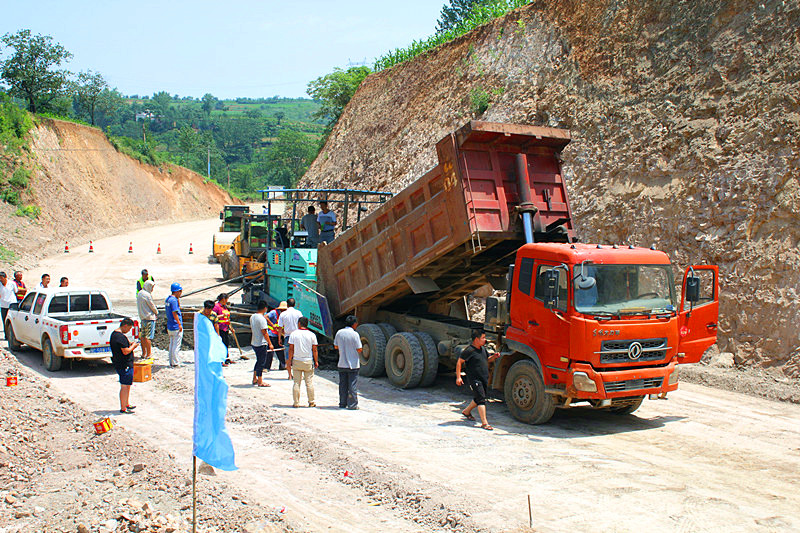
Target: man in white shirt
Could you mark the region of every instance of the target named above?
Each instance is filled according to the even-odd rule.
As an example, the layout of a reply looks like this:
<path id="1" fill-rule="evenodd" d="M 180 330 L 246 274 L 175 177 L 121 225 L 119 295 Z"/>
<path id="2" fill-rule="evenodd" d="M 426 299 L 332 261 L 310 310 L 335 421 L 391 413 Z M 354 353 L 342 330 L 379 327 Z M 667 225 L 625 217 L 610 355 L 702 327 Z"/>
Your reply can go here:
<path id="1" fill-rule="evenodd" d="M 339 408 L 346 408 L 352 410 L 358 410 L 357 379 L 360 366 L 360 354 L 363 350 L 360 335 L 355 330 L 358 326 L 358 321 L 354 315 L 350 315 L 345 320 L 346 327 L 338 331 L 335 336 L 334 344 L 339 353 L 339 360 L 337 365 L 339 374 Z"/>
<path id="2" fill-rule="evenodd" d="M 261 387 L 268 387 L 271 385 L 263 383 L 262 376 L 267 357 L 267 345 L 271 351 L 273 347 L 269 337 L 268 323 L 265 314 L 267 311 L 267 303 L 261 300 L 257 306 L 257 312 L 250 317 L 251 335 L 251 345 L 253 348 L 256 356 L 252 384 Z"/>
<path id="3" fill-rule="evenodd" d="M 335 228 L 337 221 L 336 213 L 328 209 L 328 201 L 320 201 L 320 207 L 322 212 L 317 215 L 317 220 L 319 224 L 320 233 L 319 236 L 319 242 L 331 243 L 335 237 Z"/>
<path id="4" fill-rule="evenodd" d="M 289 356 L 289 348 L 288 339 L 291 334 L 298 329 L 298 321 L 303 316 L 301 312 L 294 307 L 296 303 L 294 298 L 289 298 L 286 302 L 287 308 L 280 313 L 277 324 L 281 334 L 284 339 L 284 347 L 285 355 L 284 360 L 287 360 Z"/>
<path id="5" fill-rule="evenodd" d="M 16 295 L 17 291 L 17 287 L 14 281 L 10 280 L 5 272 L 0 272 L 0 321 L 2 321 L 3 329 L 6 340 L 8 337 L 6 329 L 6 318 L 8 311 L 10 305 L 17 303 L 17 299 Z"/>
<path id="6" fill-rule="evenodd" d="M 287 360 L 287 367 L 289 378 L 294 380 L 293 391 L 293 407 L 299 407 L 300 393 L 300 384 L 301 380 L 305 381 L 309 407 L 316 407 L 313 384 L 314 369 L 318 366 L 318 356 L 316 335 L 308 329 L 308 321 L 307 317 L 301 317 L 298 322 L 298 328 L 290 335 L 288 340 L 289 352 Z"/>
<path id="7" fill-rule="evenodd" d="M 50 281 L 50 275 L 48 274 L 43 274 L 41 280 L 40 285 L 39 283 L 38 288 L 43 289 L 47 289 L 49 285 Z"/>

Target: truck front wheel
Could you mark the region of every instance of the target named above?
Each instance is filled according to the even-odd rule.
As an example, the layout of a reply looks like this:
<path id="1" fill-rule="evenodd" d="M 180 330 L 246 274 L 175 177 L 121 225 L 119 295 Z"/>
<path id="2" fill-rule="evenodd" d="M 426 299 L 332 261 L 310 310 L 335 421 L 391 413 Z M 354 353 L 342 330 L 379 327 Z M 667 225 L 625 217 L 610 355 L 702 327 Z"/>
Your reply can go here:
<path id="1" fill-rule="evenodd" d="M 387 339 L 382 329 L 377 324 L 362 324 L 357 327 L 357 331 L 360 335 L 362 346 L 362 350 L 360 356 L 360 374 L 369 377 L 377 377 L 385 374 L 385 358 Z"/>
<path id="2" fill-rule="evenodd" d="M 414 333 L 400 332 L 392 336 L 387 343 L 385 361 L 386 374 L 390 382 L 394 385 L 405 389 L 417 387 L 420 383 L 424 368 L 424 355 L 422 347 Z"/>
<path id="3" fill-rule="evenodd" d="M 555 407 L 552 395 L 545 393 L 545 386 L 541 374 L 535 364 L 529 360 L 523 360 L 515 363 L 511 366 L 506 376 L 504 386 L 504 394 L 506 403 L 511 413 L 516 419 L 529 424 L 542 424 L 548 422 L 554 413 Z"/>
<path id="4" fill-rule="evenodd" d="M 22 346 L 20 342 L 16 338 L 13 328 L 9 321 L 6 326 L 8 345 L 10 350 L 20 350 Z"/>
<path id="5" fill-rule="evenodd" d="M 43 340 L 42 344 L 43 362 L 45 367 L 48 371 L 55 372 L 61 370 L 63 358 L 55 354 L 50 339 L 46 336 Z"/>

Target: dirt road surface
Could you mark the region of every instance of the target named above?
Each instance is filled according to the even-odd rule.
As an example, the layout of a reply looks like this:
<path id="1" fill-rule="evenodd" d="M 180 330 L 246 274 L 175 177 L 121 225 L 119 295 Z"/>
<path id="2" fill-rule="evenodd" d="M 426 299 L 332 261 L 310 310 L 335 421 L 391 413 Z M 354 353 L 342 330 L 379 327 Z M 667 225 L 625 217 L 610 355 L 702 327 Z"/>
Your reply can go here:
<path id="1" fill-rule="evenodd" d="M 162 305 L 169 292 L 169 285 L 174 281 L 180 282 L 186 292 L 222 281 L 219 263 L 209 263 L 213 234 L 220 227 L 218 218 L 156 227 L 142 228 L 126 234 L 105 238 L 93 242 L 94 253 L 88 253 L 89 243 L 70 243 L 70 252 L 57 254 L 43 259 L 37 268 L 25 272 L 26 285 L 30 288 L 37 286 L 43 273 L 51 275 L 51 286 L 58 286 L 59 279 L 63 276 L 69 277 L 71 286 L 101 288 L 107 291 L 115 307 L 122 312 L 135 313 L 135 284 L 143 268 L 147 268 L 156 281 L 154 296 L 157 305 Z M 197 304 L 226 290 L 225 286 L 189 297 L 184 301 L 184 305 Z M 132 243 L 134 253 L 127 253 Z M 159 243 L 163 253 L 157 254 Z M 190 244 L 194 253 L 189 255 Z"/>
<path id="2" fill-rule="evenodd" d="M 217 474 L 223 482 L 240 489 L 268 509 L 286 508 L 286 526 L 303 531 L 527 531 L 529 494 L 532 502 L 533 528 L 537 531 L 800 531 L 800 493 L 800 407 L 686 383 L 666 401 L 646 401 L 635 415 L 624 417 L 578 408 L 558 413 L 550 424 L 533 427 L 516 422 L 499 400 L 487 407 L 495 432 L 484 431 L 458 414 L 470 397 L 454 386 L 452 375 L 441 375 L 433 389 L 397 390 L 384 379 L 361 379 L 360 411 L 338 410 L 336 373 L 321 370 L 315 378 L 318 408 L 291 408 L 291 384 L 280 370 L 268 374 L 269 389 L 250 386 L 252 357 L 224 370 L 229 384 L 228 425 L 237 454 L 238 472 Z M 219 266 L 206 264 L 211 221 L 144 230 L 134 234 L 135 255 L 126 254 L 129 236 L 96 242 L 95 261 L 89 262 L 87 254 L 53 257 L 43 264 L 54 277 L 65 272 L 81 284 L 102 286 L 124 305 L 132 302 L 133 284 L 141 266 L 148 266 L 161 284 L 160 299 L 171 276 L 181 280 L 188 289 L 215 281 Z M 191 351 L 182 353 L 186 364 L 172 370 L 157 364 L 152 382 L 133 385 L 137 414 L 120 418 L 119 423 L 148 445 L 172 454 L 184 470 L 191 461 L 193 371 Z M 116 408 L 118 389 L 117 378 L 109 364 L 80 363 L 55 374 L 43 370 L 39 351 L 26 350 L 15 352 L 21 362 L 50 381 L 52 389 L 93 413 L 107 414 Z M 183 253 L 191 237 L 196 246 L 194 256 Z M 164 350 L 155 350 L 160 364 L 166 360 Z M 153 251 L 160 240 L 164 254 L 156 256 Z"/>

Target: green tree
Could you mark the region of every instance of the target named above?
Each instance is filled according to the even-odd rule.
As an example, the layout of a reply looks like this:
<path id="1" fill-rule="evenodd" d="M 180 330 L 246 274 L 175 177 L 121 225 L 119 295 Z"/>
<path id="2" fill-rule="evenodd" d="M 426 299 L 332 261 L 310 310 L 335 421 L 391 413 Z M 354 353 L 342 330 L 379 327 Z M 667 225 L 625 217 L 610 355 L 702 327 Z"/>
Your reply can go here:
<path id="1" fill-rule="evenodd" d="M 211 112 L 215 107 L 217 100 L 218 99 L 211 94 L 207 92 L 202 98 L 202 108 L 208 117 L 210 117 Z"/>
<path id="2" fill-rule="evenodd" d="M 321 108 L 314 114 L 314 118 L 327 120 L 327 124 L 329 131 L 336 124 L 345 107 L 357 90 L 364 78 L 372 72 L 368 66 L 357 66 L 343 70 L 336 67 L 333 72 L 308 83 L 307 92 L 311 97 L 321 103 Z"/>
<path id="3" fill-rule="evenodd" d="M 166 117 L 170 108 L 170 105 L 172 101 L 172 97 L 167 91 L 161 91 L 153 94 L 152 101 L 154 104 L 155 109 L 152 110 L 163 117 Z"/>
<path id="4" fill-rule="evenodd" d="M 108 89 L 107 83 L 101 74 L 88 70 L 78 74 L 77 80 L 75 86 L 75 98 L 80 108 L 85 109 L 90 118 L 90 124 L 96 125 L 96 109 L 104 90 Z"/>
<path id="5" fill-rule="evenodd" d="M 304 134 L 296 131 L 284 129 L 279 133 L 278 138 L 269 148 L 265 158 L 268 165 L 269 183 L 276 185 L 282 185 L 286 187 L 293 187 L 307 170 L 317 151 L 316 143 Z"/>
<path id="6" fill-rule="evenodd" d="M 96 104 L 96 110 L 101 116 L 99 122 L 104 126 L 108 125 L 114 118 L 119 111 L 123 108 L 124 100 L 122 96 L 116 88 L 110 89 L 106 87 L 98 96 Z"/>
<path id="7" fill-rule="evenodd" d="M 50 36 L 32 35 L 30 30 L 24 29 L 14 34 L 6 33 L 1 40 L 6 47 L 14 50 L 6 60 L 0 62 L 0 77 L 9 85 L 9 94 L 26 100 L 29 112 L 36 112 L 47 107 L 50 102 L 63 95 L 67 85 L 68 71 L 58 69 L 62 62 L 71 58 L 72 54 L 61 45 L 54 42 Z"/>
<path id="8" fill-rule="evenodd" d="M 492 0 L 449 0 L 449 5 L 445 4 L 442 9 L 439 20 L 437 22 L 437 33 L 443 33 L 455 28 L 462 21 L 468 18 L 472 10 L 478 5 L 491 3 Z"/>
<path id="9" fill-rule="evenodd" d="M 285 112 L 279 111 L 274 114 L 274 116 L 277 122 L 278 127 L 279 126 L 282 120 L 285 118 L 286 114 Z"/>

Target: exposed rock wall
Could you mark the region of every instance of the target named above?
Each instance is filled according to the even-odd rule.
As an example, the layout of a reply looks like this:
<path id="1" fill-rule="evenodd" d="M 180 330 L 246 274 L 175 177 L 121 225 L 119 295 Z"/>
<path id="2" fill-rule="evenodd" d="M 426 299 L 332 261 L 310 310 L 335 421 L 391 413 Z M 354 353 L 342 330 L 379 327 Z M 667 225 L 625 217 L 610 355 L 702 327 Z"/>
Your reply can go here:
<path id="1" fill-rule="evenodd" d="M 604 2 L 535 2 L 417 59 L 366 78 L 303 181 L 306 185 L 345 186 L 400 190 L 436 163 L 434 145 L 441 137 L 472 118 L 470 92 L 477 87 L 494 93 L 493 102 L 480 119 L 569 128 L 575 138 L 563 154 L 578 233 L 586 242 L 652 244 L 668 252 L 677 267 L 709 262 L 720 266 L 721 298 L 720 349 L 733 352 L 740 363 L 770 365 L 791 362 L 788 367 L 800 372 L 800 102 L 800 9 L 797 1 L 752 2 L 611 0 Z"/>

